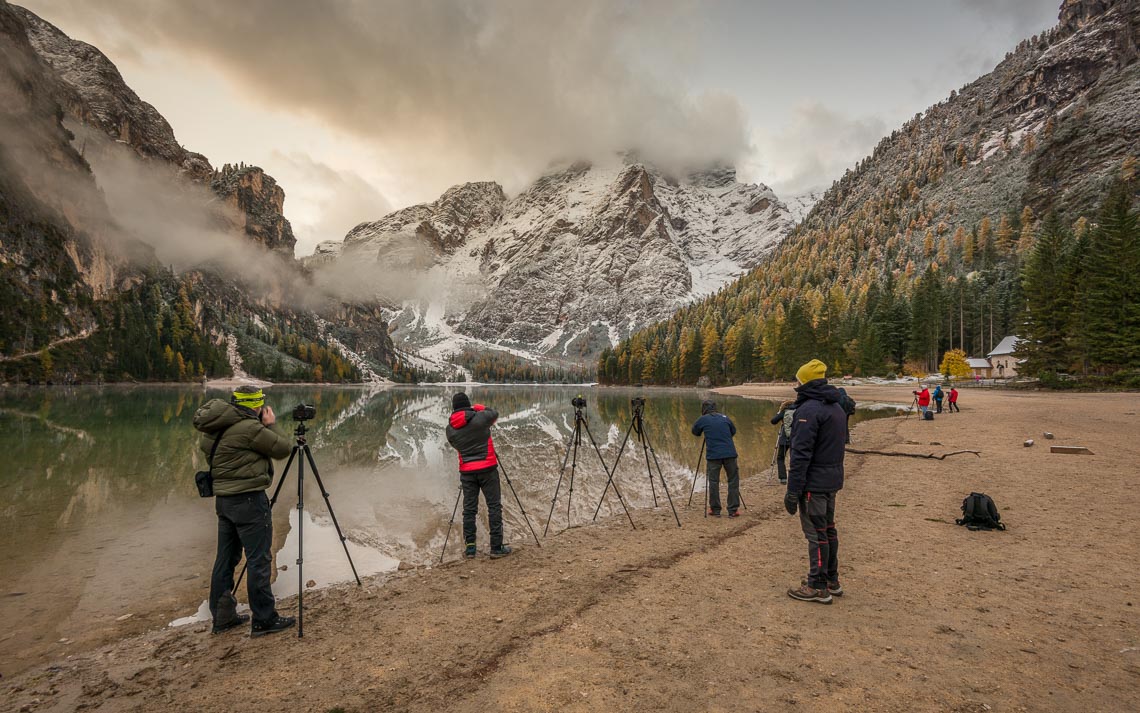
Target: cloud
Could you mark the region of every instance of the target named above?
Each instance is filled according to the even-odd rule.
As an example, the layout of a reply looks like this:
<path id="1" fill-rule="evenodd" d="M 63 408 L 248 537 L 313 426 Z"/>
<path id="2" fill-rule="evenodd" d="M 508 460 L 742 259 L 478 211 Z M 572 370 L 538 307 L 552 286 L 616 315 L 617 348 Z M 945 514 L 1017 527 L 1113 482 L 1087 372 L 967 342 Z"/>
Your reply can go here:
<path id="1" fill-rule="evenodd" d="M 887 132 L 886 122 L 880 117 L 847 117 L 817 102 L 800 104 L 793 111 L 790 120 L 777 132 L 759 135 L 756 140 L 759 166 L 762 175 L 769 176 L 775 190 L 781 195 L 791 195 L 811 189 L 824 188 L 842 175 L 845 170 L 870 153 L 874 146 Z"/>
<path id="2" fill-rule="evenodd" d="M 1002 23 L 1008 25 L 1012 33 L 1019 38 L 1037 31 L 1041 28 L 1044 21 L 1047 27 L 1055 22 L 1057 16 L 1058 0 L 959 0 L 962 6 L 985 19 Z"/>
<path id="3" fill-rule="evenodd" d="M 209 62 L 250 96 L 274 108 L 300 113 L 373 142 L 380 154 L 412 181 L 428 182 L 438 174 L 497 178 L 516 188 L 557 159 L 594 157 L 630 148 L 663 165 L 734 161 L 749 152 L 747 122 L 738 100 L 726 93 L 688 93 L 673 57 L 685 56 L 697 21 L 693 5 L 685 0 L 581 0 L 573 2 L 446 0 L 383 3 L 355 1 L 183 0 L 57 0 L 47 19 L 67 20 L 105 38 L 131 38 L 139 47 L 180 52 Z"/>
<path id="4" fill-rule="evenodd" d="M 287 154 L 275 151 L 272 156 L 275 176 L 283 185 L 293 186 L 288 192 L 289 209 L 294 233 L 297 239 L 296 254 L 301 256 L 310 254 L 319 242 L 331 240 L 341 241 L 349 230 L 362 221 L 378 219 L 392 210 L 390 202 L 367 180 L 352 170 L 334 167 L 314 159 L 304 152 L 295 151 Z"/>

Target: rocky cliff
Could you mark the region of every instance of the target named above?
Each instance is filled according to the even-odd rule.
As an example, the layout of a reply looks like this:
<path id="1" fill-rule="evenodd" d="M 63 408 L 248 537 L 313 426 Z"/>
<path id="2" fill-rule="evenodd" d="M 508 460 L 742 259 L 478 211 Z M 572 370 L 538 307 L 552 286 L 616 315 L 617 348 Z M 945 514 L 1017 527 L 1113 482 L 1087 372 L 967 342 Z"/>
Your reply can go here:
<path id="1" fill-rule="evenodd" d="M 142 157 L 168 163 L 192 180 L 209 186 L 224 202 L 243 214 L 244 220 L 239 227 L 256 242 L 283 255 L 292 256 L 295 242 L 290 223 L 282 216 L 284 192 L 271 177 L 255 166 L 227 166 L 216 172 L 205 156 L 187 150 L 177 141 L 170 125 L 153 106 L 141 99 L 125 82 L 117 68 L 101 51 L 89 44 L 71 38 L 50 23 L 24 8 L 10 6 L 27 28 L 27 38 L 34 51 L 51 69 L 51 93 L 71 117 L 104 133 L 114 140 L 129 145 Z"/>
<path id="2" fill-rule="evenodd" d="M 179 147 L 167 122 L 128 88 L 113 65 L 95 48 L 71 40 L 30 13 L 0 0 L 0 305 L 0 379 L 5 381 L 182 380 L 246 372 L 279 380 L 348 381 L 389 376 L 396 359 L 380 308 L 366 299 L 349 305 L 313 286 L 310 275 L 292 260 L 293 235 L 281 213 L 285 193 L 258 167 L 228 166 L 215 172 L 205 158 Z M 243 241 L 242 234 L 269 250 L 243 248 L 259 269 L 233 271 L 231 266 L 210 264 L 177 274 L 159 264 L 152 247 L 162 224 L 126 229 L 108 206 L 105 188 L 92 170 L 96 148 L 73 135 L 68 126 L 85 135 L 114 137 L 112 148 L 130 147 L 131 161 L 156 162 L 187 188 L 191 181 L 207 185 L 235 211 L 217 211 L 188 200 L 180 211 L 208 211 L 192 223 L 207 227 L 213 239 Z"/>
<path id="3" fill-rule="evenodd" d="M 697 296 L 706 295 L 759 262 L 794 223 L 786 206 L 766 186 L 741 184 L 730 167 L 672 177 L 632 157 L 616 158 L 605 165 L 578 163 L 550 171 L 517 196 L 509 199 L 496 183 L 472 183 L 452 188 L 435 202 L 407 208 L 353 229 L 341 245 L 327 243 L 318 248 L 317 262 L 377 260 L 395 270 L 418 269 L 427 291 L 394 308 L 395 342 L 437 360 L 464 346 L 510 348 L 572 361 L 597 352 L 638 327 L 661 318 Z"/>

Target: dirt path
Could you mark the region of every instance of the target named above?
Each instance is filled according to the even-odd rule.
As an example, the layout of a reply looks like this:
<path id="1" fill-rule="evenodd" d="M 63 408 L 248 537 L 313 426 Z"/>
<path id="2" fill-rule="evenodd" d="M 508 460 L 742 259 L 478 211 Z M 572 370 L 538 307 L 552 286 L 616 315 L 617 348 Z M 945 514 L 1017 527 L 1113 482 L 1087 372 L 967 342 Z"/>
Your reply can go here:
<path id="1" fill-rule="evenodd" d="M 210 637 L 203 626 L 148 634 L 3 681 L 1 710 L 220 711 L 277 708 L 310 711 L 612 711 L 798 711 L 1123 711 L 1140 709 L 1140 576 L 1135 573 L 1140 541 L 1131 526 L 1140 506 L 1140 420 L 1136 395 L 1051 395 L 964 391 L 961 412 L 931 421 L 887 419 L 863 423 L 855 433 L 856 446 L 920 452 L 974 448 L 983 454 L 940 461 L 850 455 L 847 485 L 839 500 L 842 578 L 847 595 L 830 606 L 794 602 L 783 593 L 803 575 L 806 549 L 796 521 L 782 512 L 779 489 L 759 479 L 744 482 L 749 511 L 740 520 L 702 518 L 697 508 L 683 513 L 684 529 L 676 529 L 668 509 L 638 513 L 638 532 L 619 521 L 565 531 L 536 548 L 516 533 L 519 553 L 502 561 L 458 562 L 307 596 L 306 635 L 251 640 L 242 632 Z M 972 489 L 992 494 L 1010 528 L 1006 533 L 969 532 L 952 524 L 962 498 Z M 909 402 L 909 390 L 878 387 L 850 389 L 857 400 Z M 1092 457 L 1051 455 L 1048 443 L 1088 445 Z M 788 390 L 742 387 L 735 392 L 783 397 Z M 1055 432 L 1057 441 L 1043 441 L 1042 430 Z"/>
<path id="2" fill-rule="evenodd" d="M 78 334 L 57 339 L 32 351 L 26 351 L 19 354 L 7 356 L 0 356 L 0 362 L 9 362 L 21 360 L 33 356 L 38 356 L 42 353 L 44 349 L 51 349 L 63 344 L 84 340 L 88 338 L 98 330 L 93 327 L 81 330 Z"/>

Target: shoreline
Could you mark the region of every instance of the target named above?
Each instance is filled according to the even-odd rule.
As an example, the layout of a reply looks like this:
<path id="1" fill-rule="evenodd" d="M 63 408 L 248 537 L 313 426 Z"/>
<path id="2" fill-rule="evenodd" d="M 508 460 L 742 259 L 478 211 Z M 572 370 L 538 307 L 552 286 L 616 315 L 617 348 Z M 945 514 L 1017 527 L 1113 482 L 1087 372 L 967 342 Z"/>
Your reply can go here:
<path id="1" fill-rule="evenodd" d="M 798 521 L 786 515 L 764 464 L 742 464 L 742 489 L 749 507 L 738 520 L 706 518 L 674 493 L 684 527 L 678 530 L 668 507 L 635 511 L 636 533 L 622 517 L 552 533 L 538 549 L 515 532 L 516 553 L 503 560 L 458 560 L 316 591 L 306 596 L 304 639 L 287 634 L 252 640 L 242 631 L 211 637 L 205 624 L 146 632 L 4 678 L 2 710 L 169 710 L 234 710 L 287 704 L 318 711 L 431 710 L 802 710 L 804 704 L 851 711 L 944 710 L 1123 710 L 1140 707 L 1140 628 L 1132 601 L 1140 576 L 1111 564 L 1140 556 L 1137 537 L 1107 543 L 1093 525 L 1109 492 L 1116 512 L 1137 512 L 1140 453 L 1136 399 L 1128 394 L 1073 394 L 982 390 L 963 392 L 961 414 L 937 416 L 934 422 L 891 417 L 863 422 L 852 432 L 856 447 L 924 452 L 974 447 L 983 454 L 939 461 L 848 455 L 846 486 L 839 499 L 842 579 L 848 595 L 828 607 L 791 601 L 783 593 L 802 576 L 804 549 Z M 969 490 L 991 493 L 1010 530 L 972 533 L 951 523 Z M 1055 431 L 1058 444 L 1088 445 L 1095 456 L 1051 455 L 1044 441 L 1025 449 L 1022 440 Z M 908 387 L 848 386 L 857 402 L 910 398 Z M 789 396 L 790 385 L 717 388 L 716 393 L 777 400 Z"/>

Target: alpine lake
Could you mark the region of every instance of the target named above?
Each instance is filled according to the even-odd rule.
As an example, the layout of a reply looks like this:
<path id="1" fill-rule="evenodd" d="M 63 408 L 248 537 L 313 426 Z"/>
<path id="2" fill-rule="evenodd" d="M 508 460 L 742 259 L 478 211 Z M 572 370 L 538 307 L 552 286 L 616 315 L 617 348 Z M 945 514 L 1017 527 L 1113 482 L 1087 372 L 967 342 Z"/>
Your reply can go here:
<path id="1" fill-rule="evenodd" d="M 188 386 L 108 386 L 69 388 L 5 388 L 0 413 L 0 525 L 4 534 L 0 544 L 0 673 L 6 675 L 76 647 L 151 628 L 203 620 L 217 532 L 213 500 L 198 497 L 193 473 L 207 468 L 191 423 L 196 408 L 210 398 L 228 398 L 228 392 Z M 306 437 L 360 576 L 395 570 L 399 564 L 430 565 L 438 562 L 458 492 L 457 462 L 443 435 L 454 387 L 276 387 L 266 390 L 282 433 L 292 433 L 291 409 L 300 402 L 317 406 Z M 702 510 L 704 485 L 698 481 L 692 508 L 687 508 L 701 442 L 690 430 L 708 393 L 700 390 L 555 386 L 467 386 L 473 403 L 485 403 L 501 414 L 493 433 L 501 463 L 541 538 L 576 419 L 571 399 L 580 394 L 587 400 L 587 426 L 610 468 L 631 421 L 631 398 L 645 397 L 644 426 L 682 522 Z M 777 402 L 716 395 L 719 410 L 734 420 L 745 503 L 780 497 L 772 467 L 778 428 L 770 424 Z M 352 574 L 321 493 L 306 463 L 304 510 L 304 578 L 318 586 L 351 580 Z M 279 597 L 296 593 L 297 472 L 294 464 L 274 510 L 275 591 Z M 635 520 L 646 508 L 670 508 L 659 481 L 651 488 L 643 450 L 633 433 L 614 476 Z M 590 523 L 608 479 L 585 432 L 578 453 L 569 522 L 576 526 Z M 523 546 L 534 541 L 506 481 L 502 481 L 506 541 Z M 568 464 L 550 526 L 551 536 L 567 527 Z M 448 539 L 447 559 L 461 556 L 461 512 Z M 625 516 L 611 488 L 598 517 Z M 894 410 L 859 410 L 851 422 L 894 414 Z M 479 548 L 486 553 L 485 506 L 480 502 Z M 286 464 L 275 463 L 278 478 Z"/>

